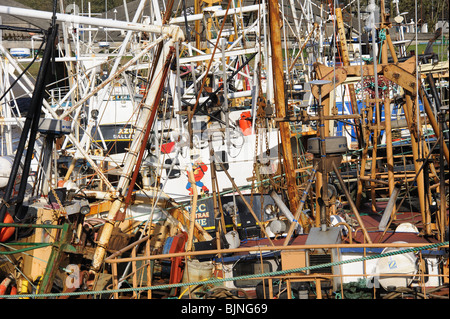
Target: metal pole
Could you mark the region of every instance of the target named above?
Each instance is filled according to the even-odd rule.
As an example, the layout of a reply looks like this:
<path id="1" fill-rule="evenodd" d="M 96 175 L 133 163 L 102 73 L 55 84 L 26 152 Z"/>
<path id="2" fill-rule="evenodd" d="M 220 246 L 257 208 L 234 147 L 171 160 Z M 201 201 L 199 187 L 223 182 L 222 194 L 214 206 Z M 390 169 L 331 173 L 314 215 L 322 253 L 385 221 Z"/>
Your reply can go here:
<path id="1" fill-rule="evenodd" d="M 349 192 L 334 162 L 333 163 L 332 161 L 333 169 L 344 192 L 352 211 L 355 215 L 360 226 L 367 241 L 367 242 L 371 244 L 372 242 L 368 233 L 360 216 L 357 208 L 353 201 Z"/>
<path id="2" fill-rule="evenodd" d="M 296 224 L 299 220 L 302 226 L 303 225 L 302 218 L 301 220 L 301 215 L 306 198 L 313 182 L 316 174 L 316 170 L 318 166 L 320 163 L 320 161 L 315 164 L 315 165 L 311 171 L 310 176 L 309 174 L 308 182 L 303 192 L 299 207 L 295 213 L 294 218 L 294 222 L 292 223 L 291 224 L 284 242 L 283 245 L 284 246 L 288 245 L 289 242 L 293 232 L 294 232 L 296 225 Z"/>
<path id="3" fill-rule="evenodd" d="M 112 19 L 107 19 L 87 17 L 76 15 L 56 13 L 56 20 L 63 22 L 78 23 L 84 25 L 93 25 L 116 30 L 119 29 L 141 32 L 147 32 L 159 34 L 169 34 L 174 37 L 174 41 L 178 41 L 178 35 L 181 35 L 181 30 L 178 26 L 172 25 L 161 26 L 132 22 L 120 21 Z M 52 20 L 52 13 L 50 12 L 35 10 L 12 7 L 4 6 L 0 6 L 0 14 L 3 14 L 28 18 L 36 18 L 46 20 Z"/>
<path id="4" fill-rule="evenodd" d="M 443 150 L 445 141 L 444 140 L 443 127 L 445 123 L 445 109 L 449 110 L 447 108 L 441 107 L 439 115 L 439 121 L 441 134 L 440 139 L 440 154 L 439 159 L 440 167 L 439 171 L 440 185 L 440 209 L 439 222 L 440 238 L 443 242 L 445 239 L 445 233 L 448 219 L 446 217 L 446 197 L 447 195 L 445 185 L 445 167 L 444 156 L 442 150 Z M 446 164 L 449 165 L 449 163 Z"/>
<path id="5" fill-rule="evenodd" d="M 322 231 L 326 231 L 327 223 L 327 208 L 329 207 L 328 188 L 328 175 L 326 163 L 325 159 L 326 157 L 326 139 L 327 131 L 325 128 L 324 112 L 322 104 L 322 87 L 323 85 L 331 83 L 331 81 L 325 80 L 315 80 L 310 82 L 311 85 L 316 85 L 318 89 L 319 104 L 318 107 L 318 115 L 319 119 L 318 121 L 320 141 L 320 169 L 317 173 L 317 180 L 322 182 L 315 186 L 317 191 L 321 185 L 322 190 L 322 194 L 320 196 L 321 200 L 318 202 L 320 206 L 320 222 Z"/>
<path id="6" fill-rule="evenodd" d="M 284 251 L 307 250 L 307 249 L 314 250 L 324 249 L 357 248 L 384 248 L 391 247 L 402 248 L 421 247 L 427 244 L 422 243 L 405 243 L 397 242 L 395 243 L 356 243 L 350 244 L 346 243 L 342 244 L 318 244 L 279 246 L 266 246 L 262 249 L 273 251 Z M 111 264 L 134 261 L 141 261 L 161 259 L 167 259 L 177 257 L 193 256 L 204 255 L 237 253 L 257 251 L 262 251 L 260 246 L 255 247 L 242 247 L 231 249 L 221 249 L 197 251 L 173 253 L 165 254 L 142 256 L 132 258 L 132 257 L 109 259 L 106 261 Z M 448 244 L 440 247 L 441 248 L 448 248 Z"/>
<path id="7" fill-rule="evenodd" d="M 235 183 L 234 180 L 229 174 L 227 170 L 221 161 L 217 156 L 218 155 L 214 155 L 216 161 L 218 162 L 222 169 L 225 173 L 235 189 L 252 215 L 257 223 L 259 224 L 265 235 L 267 239 L 268 239 L 272 246 L 274 246 L 273 242 L 272 241 L 268 235 L 265 229 L 265 225 L 260 221 L 252 208 L 245 198 L 242 193 L 238 187 Z"/>
<path id="8" fill-rule="evenodd" d="M 54 278 L 59 270 L 59 264 L 61 263 L 64 252 L 64 250 L 67 246 L 70 240 L 72 233 L 72 224 L 65 223 L 62 230 L 61 234 L 60 239 L 53 247 L 44 273 L 42 277 L 42 281 L 39 287 L 38 294 L 45 294 L 50 292 L 53 285 Z"/>

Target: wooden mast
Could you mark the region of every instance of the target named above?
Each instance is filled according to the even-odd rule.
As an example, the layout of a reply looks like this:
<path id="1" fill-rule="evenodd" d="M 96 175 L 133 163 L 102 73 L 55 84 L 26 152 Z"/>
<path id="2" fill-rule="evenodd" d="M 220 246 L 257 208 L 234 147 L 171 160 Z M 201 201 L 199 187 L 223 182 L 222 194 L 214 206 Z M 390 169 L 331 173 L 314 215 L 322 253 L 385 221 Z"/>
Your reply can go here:
<path id="1" fill-rule="evenodd" d="M 133 140 L 132 144 L 126 158 L 122 173 L 119 180 L 117 188 L 119 193 L 112 203 L 107 217 L 107 221 L 104 226 L 95 251 L 92 262 L 91 271 L 95 273 L 99 271 L 105 256 L 107 247 L 120 210 L 123 206 L 130 182 L 132 173 L 136 165 L 141 145 L 146 143 L 145 136 L 145 130 L 150 130 L 154 120 L 163 84 L 168 72 L 174 51 L 175 50 L 173 46 L 174 40 L 170 39 L 164 46 L 162 53 L 167 56 L 160 55 L 157 59 L 158 66 L 154 77 L 145 101 L 142 105 L 139 118 L 136 127 L 136 136 Z"/>
<path id="2" fill-rule="evenodd" d="M 342 10 L 339 6 L 335 11 L 336 22 L 338 30 L 340 47 L 342 56 L 343 66 L 350 66 L 350 62 L 348 49 L 346 39 L 344 26 L 342 12 Z M 350 95 L 352 111 L 353 114 L 359 114 L 354 84 L 350 83 L 348 87 Z M 355 125 L 355 130 L 357 137 L 358 144 L 358 148 L 362 148 L 363 142 L 362 144 L 362 139 L 359 125 Z"/>
<path id="3" fill-rule="evenodd" d="M 269 13 L 270 39 L 271 43 L 274 86 L 275 93 L 274 96 L 276 113 L 277 117 L 286 117 L 286 103 L 282 54 L 281 39 L 281 27 L 278 3 L 276 0 L 269 0 L 268 3 Z M 279 122 L 279 127 L 282 146 L 282 152 L 289 203 L 289 207 L 291 211 L 296 212 L 299 205 L 299 195 L 297 189 L 296 178 L 290 139 L 290 128 L 288 122 Z"/>

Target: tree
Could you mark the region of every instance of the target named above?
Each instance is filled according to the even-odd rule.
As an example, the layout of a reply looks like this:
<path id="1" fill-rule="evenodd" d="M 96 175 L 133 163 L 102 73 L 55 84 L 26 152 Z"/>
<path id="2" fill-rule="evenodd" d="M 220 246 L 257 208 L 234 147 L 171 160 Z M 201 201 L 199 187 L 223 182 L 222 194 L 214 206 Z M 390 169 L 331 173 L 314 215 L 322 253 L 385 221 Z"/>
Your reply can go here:
<path id="1" fill-rule="evenodd" d="M 416 19 L 416 13 L 418 22 L 427 23 L 430 31 L 434 31 L 434 27 L 437 21 L 443 19 L 448 21 L 449 13 L 449 0 L 401 0 L 399 3 L 400 13 L 407 12 L 409 13 L 405 16 L 406 21 L 404 22 L 415 21 Z M 416 10 L 416 3 L 417 5 L 417 13 Z"/>
<path id="2" fill-rule="evenodd" d="M 412 20 L 416 22 L 416 3 L 417 5 L 417 22 L 427 23 L 430 32 L 434 32 L 434 27 L 438 20 L 449 20 L 449 0 L 399 0 L 399 11 L 398 13 L 393 0 L 385 0 L 386 12 L 389 12 L 391 17 L 391 22 L 397 14 L 406 12 L 404 23 L 410 22 Z M 370 0 L 359 0 L 361 10 L 364 11 L 369 3 Z M 353 0 L 341 0 L 340 3 L 347 6 Z M 381 0 L 375 0 L 375 3 L 380 7 Z M 356 6 L 356 2 L 354 1 L 352 10 L 355 10 Z"/>

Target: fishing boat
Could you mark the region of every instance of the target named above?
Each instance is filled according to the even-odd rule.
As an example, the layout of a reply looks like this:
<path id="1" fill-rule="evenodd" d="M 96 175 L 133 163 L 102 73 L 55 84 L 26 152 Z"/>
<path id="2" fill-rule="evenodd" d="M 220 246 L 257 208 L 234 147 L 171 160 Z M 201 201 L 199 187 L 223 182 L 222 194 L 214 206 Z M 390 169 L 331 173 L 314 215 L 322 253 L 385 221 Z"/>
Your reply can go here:
<path id="1" fill-rule="evenodd" d="M 34 83 L 21 73 L 16 82 L 32 97 L 26 117 L 11 109 L 16 100 L 4 93 L 2 104 L 2 130 L 9 133 L 12 120 L 22 130 L 17 146 L 6 140 L 8 147 L 0 159 L 1 229 L 1 295 L 5 298 L 174 299 L 386 299 L 399 298 L 448 299 L 448 84 L 448 60 L 440 62 L 430 47 L 439 37 L 437 32 L 423 55 L 399 55 L 389 34 L 392 25 L 382 3 L 379 8 L 371 0 L 364 23 L 371 43 L 361 44 L 362 31 L 349 33 L 344 21 L 345 8 L 322 6 L 313 1 L 290 1 L 290 6 L 271 0 L 256 4 L 194 1 L 192 13 L 183 1 L 165 3 L 141 0 L 117 8 L 124 19 L 100 18 L 54 4 L 53 13 L 0 5 L 0 14 L 34 18 L 51 22 L 43 34 L 41 65 Z M 51 88 L 46 76 L 53 60 L 66 67 L 66 87 Z M 8 76 L 23 72 L 13 56 L 2 46 L 3 55 L 13 68 L 2 68 Z M 333 35 L 328 43 L 322 36 L 331 28 Z M 114 33 L 121 39 L 115 48 L 111 38 Z M 323 51 L 340 52 L 324 57 Z M 55 40 L 59 29 L 61 42 Z M 25 61 L 37 61 L 38 55 Z"/>

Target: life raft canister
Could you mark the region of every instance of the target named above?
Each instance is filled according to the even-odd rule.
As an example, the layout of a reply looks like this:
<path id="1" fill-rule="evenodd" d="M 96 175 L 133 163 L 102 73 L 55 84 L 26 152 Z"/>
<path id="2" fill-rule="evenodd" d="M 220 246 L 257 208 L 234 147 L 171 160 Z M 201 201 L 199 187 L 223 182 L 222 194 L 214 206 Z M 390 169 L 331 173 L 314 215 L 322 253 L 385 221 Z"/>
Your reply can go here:
<path id="1" fill-rule="evenodd" d="M 238 121 L 239 123 L 239 127 L 240 127 L 242 131 L 244 136 L 250 135 L 251 133 L 251 123 L 252 125 L 251 117 L 251 113 L 250 111 L 246 111 L 241 113 L 240 118 Z"/>
<path id="2" fill-rule="evenodd" d="M 6 242 L 13 234 L 15 230 L 15 228 L 13 227 L 3 227 L 0 232 L 0 242 Z M 3 223 L 6 223 L 11 224 L 14 222 L 13 219 L 9 213 L 6 213 L 5 216 Z"/>

